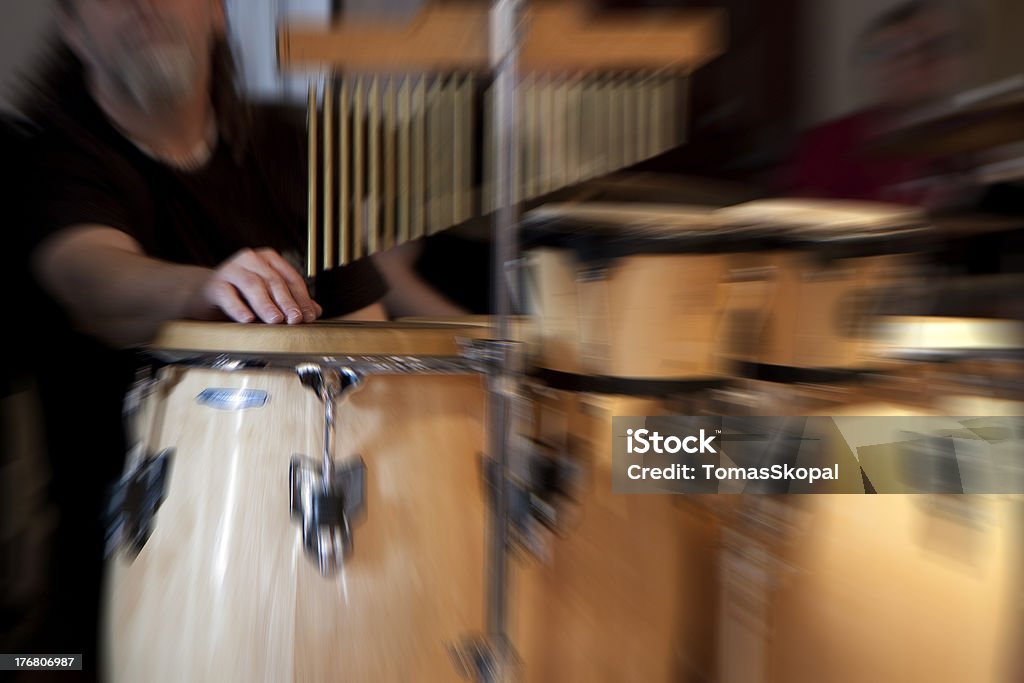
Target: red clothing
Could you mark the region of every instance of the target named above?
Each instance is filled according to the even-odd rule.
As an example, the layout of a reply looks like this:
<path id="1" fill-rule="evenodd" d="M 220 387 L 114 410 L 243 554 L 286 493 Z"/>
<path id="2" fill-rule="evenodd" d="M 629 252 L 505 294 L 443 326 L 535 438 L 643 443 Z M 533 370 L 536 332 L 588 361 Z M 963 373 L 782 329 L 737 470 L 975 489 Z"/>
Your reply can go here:
<path id="1" fill-rule="evenodd" d="M 919 184 L 907 186 L 909 182 L 926 177 L 927 164 L 921 159 L 896 159 L 868 154 L 867 145 L 879 130 L 879 114 L 874 110 L 867 110 L 830 122 L 810 131 L 798 148 L 793 167 L 791 193 L 804 196 L 898 202 L 910 204 L 922 204 L 927 190 Z"/>

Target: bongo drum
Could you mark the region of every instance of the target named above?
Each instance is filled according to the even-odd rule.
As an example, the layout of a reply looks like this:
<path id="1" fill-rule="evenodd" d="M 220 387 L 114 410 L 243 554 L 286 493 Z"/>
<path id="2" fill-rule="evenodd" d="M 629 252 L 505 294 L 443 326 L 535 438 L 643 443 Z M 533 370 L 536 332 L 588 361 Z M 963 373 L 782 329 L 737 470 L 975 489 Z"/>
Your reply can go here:
<path id="1" fill-rule="evenodd" d="M 732 228 L 752 230 L 764 235 L 766 250 L 745 254 L 742 262 L 730 276 L 725 326 L 721 343 L 728 356 L 749 365 L 791 368 L 860 368 L 871 361 L 866 324 L 884 300 L 886 288 L 912 281 L 915 256 L 928 233 L 924 217 L 918 210 L 909 207 L 868 202 L 786 199 L 750 201 L 717 210 L 717 219 Z"/>
<path id="2" fill-rule="evenodd" d="M 484 338 L 485 328 L 467 325 L 320 322 L 296 327 L 183 322 L 167 325 L 150 350 L 166 363 L 138 396 L 142 439 L 126 466 L 115 555 L 108 562 L 104 626 L 107 678 L 112 681 L 381 681 L 450 680 L 456 675 L 447 647 L 483 628 L 485 505 L 478 460 L 483 449 L 484 387 L 459 359 L 459 339 Z"/>
<path id="3" fill-rule="evenodd" d="M 715 557 L 718 530 L 713 518 L 700 508 L 683 505 L 685 497 L 668 494 L 615 496 L 612 492 L 612 417 L 618 415 L 663 415 L 670 409 L 665 401 L 642 397 L 558 391 L 532 385 L 535 413 L 534 439 L 578 464 L 582 473 L 576 488 L 574 511 L 558 537 L 551 540 L 545 557 L 522 564 L 516 584 L 513 640 L 523 664 L 523 681 L 672 681 L 706 677 L 712 668 L 714 605 Z"/>
<path id="4" fill-rule="evenodd" d="M 725 294 L 722 282 L 729 269 L 729 254 L 740 248 L 741 230 L 728 231 L 712 210 L 700 207 L 590 203 L 577 205 L 548 205 L 524 215 L 522 233 L 527 265 L 528 310 L 537 317 L 539 350 L 536 364 L 551 370 L 590 375 L 632 379 L 694 378 L 721 374 L 715 346 Z"/>

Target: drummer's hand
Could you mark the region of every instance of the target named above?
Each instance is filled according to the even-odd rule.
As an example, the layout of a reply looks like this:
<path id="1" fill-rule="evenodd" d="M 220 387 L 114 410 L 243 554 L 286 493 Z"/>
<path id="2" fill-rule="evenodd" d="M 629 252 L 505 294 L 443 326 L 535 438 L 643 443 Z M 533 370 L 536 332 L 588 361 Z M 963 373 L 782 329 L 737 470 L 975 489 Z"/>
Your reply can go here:
<path id="1" fill-rule="evenodd" d="M 310 296 L 304 280 L 299 274 L 282 256 L 272 249 L 243 249 L 219 266 L 198 292 L 197 317 L 206 317 L 218 310 L 234 321 L 246 323 L 257 320 L 273 324 L 285 322 L 289 324 L 312 322 L 322 314 L 322 309 Z"/>

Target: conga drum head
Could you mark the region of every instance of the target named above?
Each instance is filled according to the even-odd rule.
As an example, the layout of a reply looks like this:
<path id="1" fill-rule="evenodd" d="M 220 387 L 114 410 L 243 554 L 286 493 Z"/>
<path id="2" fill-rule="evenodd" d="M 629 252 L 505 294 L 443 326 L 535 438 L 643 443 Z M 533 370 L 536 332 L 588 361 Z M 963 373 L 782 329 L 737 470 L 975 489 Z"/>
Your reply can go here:
<path id="1" fill-rule="evenodd" d="M 1020 356 L 1024 348 L 1024 323 L 1014 320 L 1003 319 L 959 318 L 936 316 L 878 316 L 873 324 L 873 334 L 877 344 L 879 355 L 891 358 L 912 360 L 937 359 L 959 360 L 975 358 Z"/>
<path id="2" fill-rule="evenodd" d="M 451 326 L 458 328 L 468 326 L 486 329 L 488 336 L 492 337 L 496 334 L 499 324 L 499 317 L 483 314 L 473 314 L 462 316 L 411 316 L 398 319 L 398 323 L 410 323 L 418 325 L 440 325 L 444 327 Z M 536 328 L 536 320 L 530 315 L 511 315 L 508 319 L 512 340 L 524 342 L 530 341 L 534 336 Z"/>
<path id="3" fill-rule="evenodd" d="M 758 200 L 721 208 L 716 211 L 718 219 L 731 225 L 768 226 L 779 226 L 794 230 L 841 234 L 879 232 L 921 227 L 927 223 L 925 214 L 918 208 L 906 205 L 864 201 L 784 198 Z"/>
<path id="4" fill-rule="evenodd" d="M 738 227 L 732 227 L 722 220 L 713 208 L 691 205 L 629 204 L 593 202 L 580 204 L 554 204 L 542 206 L 524 215 L 521 230 L 524 248 L 547 246 L 578 250 L 580 258 L 619 258 L 635 254 L 682 253 L 705 251 L 721 252 L 734 248 L 732 243 L 741 237 L 750 237 L 751 231 Z"/>
<path id="5" fill-rule="evenodd" d="M 463 339 L 483 339 L 489 335 L 488 327 L 478 321 L 453 321 L 385 322 L 325 320 L 297 326 L 184 321 L 165 323 L 147 349 L 155 355 L 173 360 L 192 355 L 209 355 L 213 354 L 277 356 L 456 356 L 460 354 L 459 341 Z"/>

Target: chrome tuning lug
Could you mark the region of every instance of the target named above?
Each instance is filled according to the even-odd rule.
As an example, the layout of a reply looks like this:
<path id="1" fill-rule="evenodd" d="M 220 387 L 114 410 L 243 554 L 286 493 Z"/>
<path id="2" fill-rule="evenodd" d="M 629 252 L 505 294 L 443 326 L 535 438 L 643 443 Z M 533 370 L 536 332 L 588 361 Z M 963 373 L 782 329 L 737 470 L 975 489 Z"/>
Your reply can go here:
<path id="1" fill-rule="evenodd" d="M 320 461 L 295 454 L 291 460 L 289 473 L 290 487 L 290 507 L 292 519 L 300 525 L 303 544 L 307 556 L 316 563 L 322 576 L 331 576 L 340 568 L 351 554 L 353 546 L 352 531 L 365 512 L 366 490 L 366 468 L 363 459 L 356 457 L 342 463 L 336 463 L 330 480 L 324 478 Z"/>
<path id="2" fill-rule="evenodd" d="M 335 413 L 336 403 L 361 386 L 362 377 L 350 368 L 327 366 L 314 363 L 302 363 L 295 368 L 301 383 L 315 393 L 324 406 L 323 451 L 319 460 L 300 455 L 293 455 L 288 469 L 290 517 L 301 526 L 301 537 L 307 556 L 316 563 L 322 576 L 331 576 L 342 566 L 353 550 L 352 528 L 364 513 L 366 494 L 366 468 L 362 458 L 356 457 L 339 462 L 334 461 Z"/>

